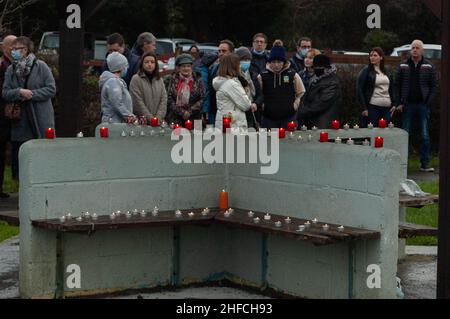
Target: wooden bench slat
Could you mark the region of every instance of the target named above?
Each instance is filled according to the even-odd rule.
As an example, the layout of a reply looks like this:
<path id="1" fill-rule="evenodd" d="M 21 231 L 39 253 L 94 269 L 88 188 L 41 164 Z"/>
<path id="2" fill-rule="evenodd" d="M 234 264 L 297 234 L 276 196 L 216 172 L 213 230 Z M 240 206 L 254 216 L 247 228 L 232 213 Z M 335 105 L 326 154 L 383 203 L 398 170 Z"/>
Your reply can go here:
<path id="1" fill-rule="evenodd" d="M 413 237 L 422 236 L 438 236 L 438 229 L 436 228 L 423 225 L 420 225 L 408 223 L 400 223 L 399 226 L 399 238 L 405 239 Z"/>
<path id="2" fill-rule="evenodd" d="M 437 195 L 428 195 L 424 197 L 416 197 L 405 195 L 400 195 L 400 201 L 399 199 L 400 206 L 404 207 L 419 208 L 430 205 L 437 204 L 439 203 L 439 196 Z"/>

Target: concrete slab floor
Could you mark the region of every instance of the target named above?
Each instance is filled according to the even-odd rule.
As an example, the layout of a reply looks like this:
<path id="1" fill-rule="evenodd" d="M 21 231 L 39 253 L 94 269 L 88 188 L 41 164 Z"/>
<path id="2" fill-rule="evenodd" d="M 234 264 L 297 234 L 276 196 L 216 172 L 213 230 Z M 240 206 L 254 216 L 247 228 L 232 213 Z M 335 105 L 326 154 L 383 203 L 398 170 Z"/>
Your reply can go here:
<path id="1" fill-rule="evenodd" d="M 433 252 L 437 248 L 408 247 L 408 252 L 414 255 L 408 255 L 406 259 L 399 264 L 398 276 L 402 281 L 403 290 L 406 299 L 436 299 L 436 285 L 437 257 Z M 266 299 L 267 297 L 244 291 L 239 289 L 222 287 L 205 287 L 203 288 L 189 288 L 176 291 L 158 292 L 146 294 L 115 297 L 113 299 L 134 299 L 138 298 L 149 299 Z M 19 298 L 19 289 L 18 285 L 19 273 L 19 238 L 16 237 L 0 243 L 0 299 L 6 299 Z"/>

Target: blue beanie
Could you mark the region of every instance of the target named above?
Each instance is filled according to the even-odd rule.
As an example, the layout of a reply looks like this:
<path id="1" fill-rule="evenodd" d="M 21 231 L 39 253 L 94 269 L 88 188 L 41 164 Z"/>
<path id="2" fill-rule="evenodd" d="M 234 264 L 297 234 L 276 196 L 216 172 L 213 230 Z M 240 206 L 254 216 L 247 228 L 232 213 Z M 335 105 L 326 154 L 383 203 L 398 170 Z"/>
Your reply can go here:
<path id="1" fill-rule="evenodd" d="M 267 60 L 270 62 L 277 60 L 277 61 L 281 61 L 285 62 L 287 61 L 286 57 L 286 53 L 284 47 L 280 46 L 274 46 L 271 50 L 269 59 Z"/>

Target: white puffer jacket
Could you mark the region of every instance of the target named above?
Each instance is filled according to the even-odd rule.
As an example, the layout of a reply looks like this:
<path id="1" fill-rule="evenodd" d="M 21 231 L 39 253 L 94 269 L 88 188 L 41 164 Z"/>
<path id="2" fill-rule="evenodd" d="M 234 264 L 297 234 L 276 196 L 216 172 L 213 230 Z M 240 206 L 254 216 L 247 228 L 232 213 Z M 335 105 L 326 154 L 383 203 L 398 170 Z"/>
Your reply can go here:
<path id="1" fill-rule="evenodd" d="M 222 120 L 223 116 L 231 113 L 232 119 L 232 128 L 248 128 L 245 111 L 246 113 L 251 107 L 251 102 L 240 82 L 237 78 L 216 77 L 213 81 L 213 87 L 217 92 L 216 96 L 217 100 L 217 111 L 215 127 L 222 130 Z"/>

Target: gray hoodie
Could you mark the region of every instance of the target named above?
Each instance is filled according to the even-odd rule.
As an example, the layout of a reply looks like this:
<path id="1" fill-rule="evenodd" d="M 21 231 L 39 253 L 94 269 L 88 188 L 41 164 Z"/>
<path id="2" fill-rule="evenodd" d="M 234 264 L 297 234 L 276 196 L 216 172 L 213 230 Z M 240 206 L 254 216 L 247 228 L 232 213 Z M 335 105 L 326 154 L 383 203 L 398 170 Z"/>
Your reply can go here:
<path id="1" fill-rule="evenodd" d="M 107 122 L 111 119 L 112 123 L 122 123 L 125 117 L 133 114 L 132 100 L 124 80 L 116 76 L 112 72 L 106 71 L 100 76 L 99 84 L 101 95 L 102 119 L 103 122 Z"/>

